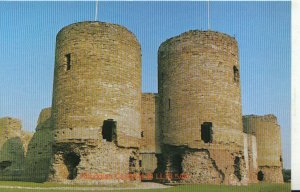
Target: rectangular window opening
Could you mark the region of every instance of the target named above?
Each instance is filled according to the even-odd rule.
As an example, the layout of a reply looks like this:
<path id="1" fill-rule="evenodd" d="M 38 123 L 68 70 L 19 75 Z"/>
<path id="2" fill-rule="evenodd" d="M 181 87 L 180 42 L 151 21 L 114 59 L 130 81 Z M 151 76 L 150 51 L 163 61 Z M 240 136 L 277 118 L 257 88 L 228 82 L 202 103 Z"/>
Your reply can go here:
<path id="1" fill-rule="evenodd" d="M 103 122 L 102 131 L 102 135 L 103 139 L 104 139 L 109 142 L 117 141 L 116 140 L 117 135 L 116 132 L 116 121 L 115 121 L 112 119 L 108 119 Z"/>
<path id="2" fill-rule="evenodd" d="M 66 59 L 66 63 L 67 65 L 66 69 L 67 71 L 71 69 L 71 54 L 67 54 L 65 55 Z"/>
<path id="3" fill-rule="evenodd" d="M 235 66 L 233 67 L 234 75 L 234 82 L 239 82 L 240 77 L 238 68 Z"/>
<path id="4" fill-rule="evenodd" d="M 203 140 L 205 144 L 206 143 L 212 143 L 213 138 L 212 137 L 213 132 L 212 129 L 212 122 L 204 122 L 201 126 L 201 140 Z"/>

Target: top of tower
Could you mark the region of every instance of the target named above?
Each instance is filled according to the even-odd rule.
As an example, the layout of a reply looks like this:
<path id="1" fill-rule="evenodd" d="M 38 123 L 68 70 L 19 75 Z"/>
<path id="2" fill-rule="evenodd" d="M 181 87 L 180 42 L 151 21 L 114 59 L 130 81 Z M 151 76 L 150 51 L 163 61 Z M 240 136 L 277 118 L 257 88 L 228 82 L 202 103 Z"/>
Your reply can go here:
<path id="1" fill-rule="evenodd" d="M 256 119 L 260 121 L 272 122 L 277 123 L 277 118 L 274 114 L 258 115 L 250 114 L 252 115 L 245 115 L 244 114 L 243 119 Z"/>
<path id="2" fill-rule="evenodd" d="M 185 38 L 189 36 L 204 36 L 202 35 L 209 36 L 219 36 L 221 37 L 231 39 L 229 40 L 237 42 L 235 38 L 225 33 L 216 31 L 208 30 L 191 30 L 184 32 L 176 36 L 170 38 L 163 42 L 160 46 L 160 47 L 165 44 L 170 42 L 171 41 L 175 39 Z"/>
<path id="3" fill-rule="evenodd" d="M 80 27 L 86 28 L 84 27 L 89 28 L 101 27 L 109 27 L 123 29 L 125 31 L 129 32 L 136 40 L 138 43 L 138 40 L 134 33 L 130 31 L 130 30 L 123 26 L 118 24 L 108 23 L 109 22 L 93 21 L 83 21 L 79 22 L 73 23 L 63 27 L 57 34 L 57 38 L 59 35 L 59 34 L 68 29 L 75 28 L 82 28 Z M 87 31 L 88 33 L 88 30 Z"/>

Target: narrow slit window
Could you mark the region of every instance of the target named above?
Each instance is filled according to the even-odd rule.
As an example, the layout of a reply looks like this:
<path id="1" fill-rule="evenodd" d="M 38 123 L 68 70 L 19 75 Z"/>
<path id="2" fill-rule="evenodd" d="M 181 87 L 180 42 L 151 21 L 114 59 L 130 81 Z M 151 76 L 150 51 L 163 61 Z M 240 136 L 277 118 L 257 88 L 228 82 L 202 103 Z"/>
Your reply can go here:
<path id="1" fill-rule="evenodd" d="M 234 77 L 234 82 L 239 82 L 240 77 L 238 68 L 235 66 L 233 67 Z"/>
<path id="2" fill-rule="evenodd" d="M 170 111 L 171 107 L 171 99 L 168 99 L 168 108 Z"/>
<path id="3" fill-rule="evenodd" d="M 65 55 L 66 59 L 66 65 L 67 63 L 66 69 L 67 71 L 71 69 L 71 54 L 67 54 Z"/>

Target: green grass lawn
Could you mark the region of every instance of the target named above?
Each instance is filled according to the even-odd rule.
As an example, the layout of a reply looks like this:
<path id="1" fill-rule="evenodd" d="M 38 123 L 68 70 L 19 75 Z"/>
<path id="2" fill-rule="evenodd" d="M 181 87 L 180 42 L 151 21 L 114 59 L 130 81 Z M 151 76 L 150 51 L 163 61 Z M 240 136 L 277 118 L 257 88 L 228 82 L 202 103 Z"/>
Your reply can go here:
<path id="1" fill-rule="evenodd" d="M 202 185 L 183 185 L 170 188 L 166 189 L 152 189 L 154 190 L 146 189 L 148 190 L 142 189 L 134 190 L 130 189 L 126 190 L 120 190 L 123 192 L 128 192 L 132 191 L 137 192 L 194 192 L 202 192 L 200 191 L 207 192 L 248 192 L 290 192 L 291 188 L 290 184 L 255 184 L 247 186 L 235 186 L 213 185 Z M 46 189 L 51 187 L 72 187 L 71 185 L 67 185 L 54 183 L 41 183 L 19 182 L 12 182 L 0 181 L 0 186 L 8 186 L 31 187 L 41 187 L 45 189 L 41 190 L 35 190 L 34 191 L 51 192 L 56 192 L 54 191 L 62 192 L 67 190 L 60 190 Z M 26 190 L 27 189 L 18 189 L 0 188 L 0 192 L 29 192 L 34 190 L 30 189 Z M 74 188 L 91 187 L 100 187 L 98 186 L 88 186 L 78 185 Z M 78 192 L 82 192 L 85 190 L 78 190 Z M 107 190 L 110 191 L 119 191 L 117 190 Z"/>

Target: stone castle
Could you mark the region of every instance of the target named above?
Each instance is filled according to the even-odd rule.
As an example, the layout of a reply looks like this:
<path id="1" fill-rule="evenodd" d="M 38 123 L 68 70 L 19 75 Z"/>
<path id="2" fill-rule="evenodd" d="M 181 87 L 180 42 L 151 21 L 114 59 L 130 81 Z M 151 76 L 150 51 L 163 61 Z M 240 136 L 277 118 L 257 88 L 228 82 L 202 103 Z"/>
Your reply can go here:
<path id="1" fill-rule="evenodd" d="M 197 183 L 239 185 L 261 182 L 283 183 L 282 168 L 281 139 L 280 128 L 274 115 L 257 116 L 253 115 L 242 116 L 240 69 L 237 40 L 230 36 L 220 32 L 192 30 L 167 40 L 160 45 L 158 52 L 158 93 L 141 93 L 141 47 L 136 37 L 123 26 L 101 22 L 80 22 L 64 27 L 57 35 L 56 46 L 52 106 L 41 111 L 34 135 L 21 131 L 21 121 L 11 118 L 0 118 L 0 180 L 12 180 L 42 182 L 49 181 L 67 183 L 92 184 L 111 184 L 132 182 L 151 181 L 166 183 Z"/>

